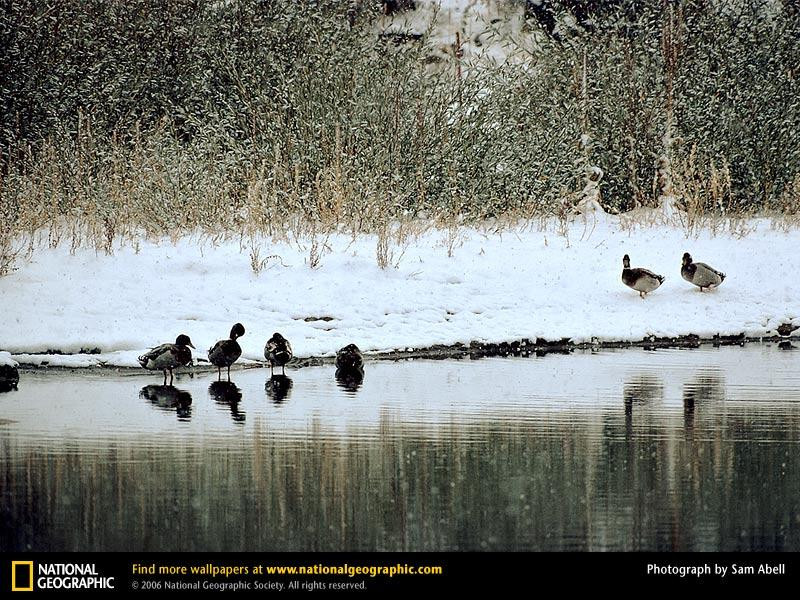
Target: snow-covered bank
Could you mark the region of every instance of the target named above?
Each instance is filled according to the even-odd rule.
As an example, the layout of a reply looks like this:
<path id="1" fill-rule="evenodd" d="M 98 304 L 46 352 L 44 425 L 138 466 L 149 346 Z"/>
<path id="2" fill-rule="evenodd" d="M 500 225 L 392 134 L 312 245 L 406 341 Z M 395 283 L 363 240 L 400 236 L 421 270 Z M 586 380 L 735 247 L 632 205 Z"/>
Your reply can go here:
<path id="1" fill-rule="evenodd" d="M 370 352 L 476 341 L 497 342 L 521 339 L 634 341 L 649 336 L 773 335 L 778 324 L 800 319 L 800 231 L 783 232 L 771 229 L 768 221 L 753 223 L 754 230 L 743 238 L 705 232 L 689 239 L 680 228 L 660 227 L 625 229 L 612 217 L 591 229 L 578 220 L 565 236 L 534 227 L 496 234 L 463 229 L 448 257 L 449 232 L 430 231 L 395 251 L 398 267 L 381 270 L 376 263 L 376 237 L 331 236 L 318 268 L 308 266 L 309 245 L 261 240 L 259 251 L 265 269 L 255 275 L 248 244 L 243 251 L 238 241 L 215 245 L 194 240 L 119 248 L 112 257 L 81 249 L 71 256 L 67 247 L 37 250 L 17 271 L 0 279 L 0 295 L 3 307 L 0 345 L 22 363 L 73 366 L 138 366 L 135 359 L 143 350 L 184 333 L 192 337 L 199 358 L 239 320 L 248 331 L 240 341 L 246 359 L 263 360 L 263 344 L 275 330 L 290 338 L 298 357 L 329 355 L 350 342 Z M 720 289 L 703 294 L 680 277 L 681 255 L 686 251 L 728 274 Z M 622 254 L 629 253 L 634 266 L 644 266 L 666 276 L 666 282 L 644 300 L 620 281 Z M 95 354 L 30 356 L 50 349 L 66 353 L 99 352 Z"/>
<path id="2" fill-rule="evenodd" d="M 10 353 L 6 351 L 0 351 L 0 367 L 10 367 L 15 368 L 19 366 L 17 362 L 13 360 Z"/>

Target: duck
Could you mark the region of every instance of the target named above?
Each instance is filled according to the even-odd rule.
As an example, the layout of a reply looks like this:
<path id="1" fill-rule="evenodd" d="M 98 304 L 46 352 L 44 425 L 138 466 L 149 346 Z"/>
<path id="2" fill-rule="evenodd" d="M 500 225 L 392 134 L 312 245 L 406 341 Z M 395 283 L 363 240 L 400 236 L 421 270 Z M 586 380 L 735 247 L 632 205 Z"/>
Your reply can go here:
<path id="1" fill-rule="evenodd" d="M 624 284 L 640 293 L 640 298 L 644 299 L 646 295 L 659 287 L 664 282 L 665 277 L 643 268 L 631 268 L 629 255 L 625 254 L 623 258 L 623 269 L 621 278 Z"/>
<path id="2" fill-rule="evenodd" d="M 359 348 L 354 344 L 349 344 L 338 351 L 336 355 L 336 375 L 356 373 L 363 373 L 363 357 Z"/>
<path id="3" fill-rule="evenodd" d="M 238 360 L 242 353 L 242 349 L 236 339 L 245 335 L 245 327 L 240 323 L 236 323 L 232 328 L 229 335 L 229 339 L 219 340 L 213 347 L 208 350 L 208 358 L 210 363 L 218 367 L 218 378 L 221 378 L 221 367 L 227 367 L 227 372 L 228 380 L 230 380 L 230 368 L 232 364 Z"/>
<path id="4" fill-rule="evenodd" d="M 782 323 L 775 330 L 780 337 L 790 337 L 794 331 L 800 329 L 800 326 L 790 322 Z"/>
<path id="5" fill-rule="evenodd" d="M 276 331 L 267 342 L 264 349 L 264 354 L 270 365 L 272 375 L 275 366 L 281 366 L 283 375 L 285 372 L 285 366 L 291 359 L 293 355 L 292 349 L 288 340 Z"/>
<path id="6" fill-rule="evenodd" d="M 711 290 L 719 286 L 724 280 L 726 275 L 705 263 L 699 262 L 694 262 L 690 254 L 685 252 L 682 259 L 681 275 L 683 279 L 699 287 L 701 292 L 705 289 Z"/>
<path id="7" fill-rule="evenodd" d="M 170 380 L 170 385 L 174 378 L 173 369 L 182 366 L 186 366 L 192 363 L 192 354 L 190 348 L 195 349 L 188 335 L 182 334 L 176 338 L 175 344 L 166 343 L 153 348 L 149 352 L 137 358 L 140 364 L 144 368 L 150 370 L 163 370 L 164 374 L 164 385 L 166 385 L 167 373 L 169 370 Z"/>

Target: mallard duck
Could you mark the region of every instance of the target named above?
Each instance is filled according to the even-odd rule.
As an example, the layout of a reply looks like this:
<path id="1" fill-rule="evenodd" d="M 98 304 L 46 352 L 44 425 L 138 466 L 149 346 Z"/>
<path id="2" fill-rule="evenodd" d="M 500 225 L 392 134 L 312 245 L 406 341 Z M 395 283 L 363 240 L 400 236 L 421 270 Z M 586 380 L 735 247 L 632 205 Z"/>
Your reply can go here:
<path id="1" fill-rule="evenodd" d="M 288 340 L 279 333 L 275 332 L 265 345 L 264 354 L 270 365 L 271 375 L 275 366 L 280 366 L 285 375 L 285 365 L 289 362 L 293 355 L 291 346 Z"/>
<path id="2" fill-rule="evenodd" d="M 336 373 L 337 377 L 342 374 L 363 373 L 363 357 L 359 348 L 354 344 L 349 344 L 338 351 L 336 355 Z"/>
<path id="3" fill-rule="evenodd" d="M 780 337 L 790 337 L 792 333 L 798 329 L 800 329 L 800 325 L 796 325 L 792 323 L 783 323 L 777 327 L 776 331 Z"/>
<path id="4" fill-rule="evenodd" d="M 210 363 L 218 367 L 218 378 L 221 378 L 221 367 L 227 367 L 227 371 L 228 379 L 230 379 L 230 366 L 241 356 L 242 352 L 241 345 L 235 340 L 245 334 L 245 327 L 240 323 L 236 323 L 232 328 L 230 332 L 229 339 L 220 340 L 214 346 L 208 350 L 208 358 Z"/>
<path id="5" fill-rule="evenodd" d="M 187 335 L 180 334 L 173 345 L 168 343 L 157 346 L 138 358 L 138 360 L 142 367 L 149 370 L 163 370 L 164 374 L 164 385 L 166 385 L 167 375 L 167 371 L 169 371 L 171 384 L 173 380 L 173 369 L 182 366 L 186 366 L 192 363 L 192 354 L 190 348 L 194 349 L 190 339 Z"/>
<path id="6" fill-rule="evenodd" d="M 621 278 L 624 284 L 633 289 L 639 292 L 641 298 L 645 298 L 646 294 L 651 292 L 658 288 L 666 278 L 643 268 L 630 268 L 630 257 L 626 254 L 623 258 L 623 269 Z"/>
<path id="7" fill-rule="evenodd" d="M 699 287 L 701 292 L 705 289 L 713 289 L 719 286 L 725 278 L 725 274 L 712 268 L 707 264 L 700 262 L 693 262 L 691 255 L 687 251 L 683 256 L 682 260 L 681 275 L 683 279 Z"/>

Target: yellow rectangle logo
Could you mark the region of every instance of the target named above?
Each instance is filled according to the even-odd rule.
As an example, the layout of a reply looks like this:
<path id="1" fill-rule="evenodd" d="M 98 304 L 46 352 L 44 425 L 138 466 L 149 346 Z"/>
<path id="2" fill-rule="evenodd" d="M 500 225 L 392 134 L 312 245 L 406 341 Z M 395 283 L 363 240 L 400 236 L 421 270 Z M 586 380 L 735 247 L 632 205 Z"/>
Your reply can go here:
<path id="1" fill-rule="evenodd" d="M 12 573 L 11 586 L 11 591 L 33 591 L 33 582 L 34 578 L 33 569 L 33 561 L 12 561 L 11 566 Z M 23 575 L 20 579 L 25 583 L 18 585 L 17 581 L 18 569 Z M 28 576 L 24 578 L 24 572 L 21 568 L 27 567 L 28 571 Z M 26 583 L 26 587 L 21 587 Z"/>

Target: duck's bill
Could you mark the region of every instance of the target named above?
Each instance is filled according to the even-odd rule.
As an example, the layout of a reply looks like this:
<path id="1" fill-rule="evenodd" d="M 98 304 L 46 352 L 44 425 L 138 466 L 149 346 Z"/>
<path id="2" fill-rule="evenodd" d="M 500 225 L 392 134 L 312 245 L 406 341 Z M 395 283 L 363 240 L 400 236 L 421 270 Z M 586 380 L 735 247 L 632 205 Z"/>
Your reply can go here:
<path id="1" fill-rule="evenodd" d="M 189 345 L 187 346 L 193 349 L 196 349 L 190 341 L 187 345 Z"/>

